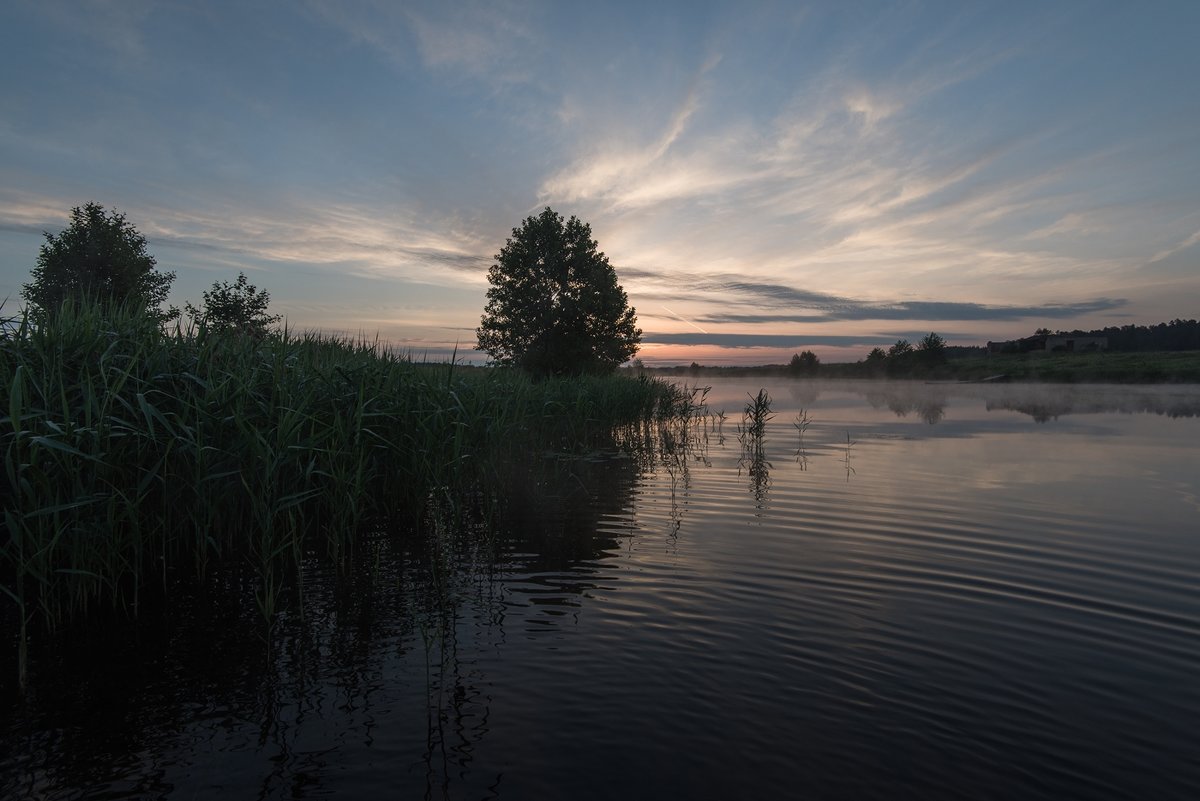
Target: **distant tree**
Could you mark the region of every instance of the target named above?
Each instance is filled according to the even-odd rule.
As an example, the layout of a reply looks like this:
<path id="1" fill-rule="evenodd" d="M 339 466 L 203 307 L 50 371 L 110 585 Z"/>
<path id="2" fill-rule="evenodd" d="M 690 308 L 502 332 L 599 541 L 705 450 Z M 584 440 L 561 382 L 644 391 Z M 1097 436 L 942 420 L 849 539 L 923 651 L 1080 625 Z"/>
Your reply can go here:
<path id="1" fill-rule="evenodd" d="M 883 374 L 887 366 L 887 353 L 882 347 L 874 347 L 869 353 L 864 362 L 867 374 L 878 376 Z"/>
<path id="2" fill-rule="evenodd" d="M 539 216 L 526 218 L 521 228 L 515 228 L 489 270 L 488 300 L 477 334 L 478 346 L 497 365 L 514 365 L 540 375 L 608 372 L 633 356 L 640 344 L 641 330 L 636 327 L 636 317 L 608 259 L 592 240 L 590 227 L 573 216 L 567 221 L 548 207 Z"/>
<path id="3" fill-rule="evenodd" d="M 917 347 L 917 352 L 922 363 L 928 366 L 933 366 L 945 363 L 946 359 L 946 341 L 939 335 L 932 332 L 921 340 Z"/>
<path id="4" fill-rule="evenodd" d="M 106 212 L 102 205 L 90 201 L 86 206 L 72 208 L 69 226 L 56 236 L 44 231 L 45 240 L 31 274 L 32 280 L 23 286 L 22 296 L 38 315 L 52 316 L 66 299 L 107 304 L 133 303 L 145 306 L 160 323 L 178 316 L 178 309 L 161 310 L 176 274 L 156 271 L 156 260 L 147 251 L 145 238 L 118 212 Z"/>
<path id="5" fill-rule="evenodd" d="M 1067 332 L 1059 331 L 1059 335 L 1098 337 L 1106 337 L 1109 350 L 1130 352 L 1143 351 L 1159 351 L 1200 350 L 1200 321 L 1176 319 L 1166 323 L 1160 323 L 1152 325 L 1139 325 L 1129 324 L 1119 327 L 1113 326 L 1089 331 L 1077 330 Z"/>
<path id="6" fill-rule="evenodd" d="M 910 374 L 915 366 L 917 352 L 908 340 L 900 339 L 888 349 L 885 369 L 888 375 L 894 377 L 903 377 Z"/>
<path id="7" fill-rule="evenodd" d="M 795 375 L 813 375 L 817 373 L 819 367 L 820 361 L 816 354 L 808 349 L 798 354 L 794 354 L 789 363 L 789 372 Z"/>
<path id="8" fill-rule="evenodd" d="M 1052 334 L 1051 330 L 1047 328 L 1043 327 L 1035 330 L 1035 336 L 1047 336 Z"/>
<path id="9" fill-rule="evenodd" d="M 186 309 L 189 314 L 210 332 L 218 334 L 235 333 L 260 338 L 269 333 L 269 328 L 282 318 L 278 315 L 267 314 L 270 298 L 269 293 L 250 284 L 244 273 L 240 272 L 235 283 L 223 282 L 214 282 L 211 289 L 202 293 L 202 308 L 198 308 L 187 302 Z"/>

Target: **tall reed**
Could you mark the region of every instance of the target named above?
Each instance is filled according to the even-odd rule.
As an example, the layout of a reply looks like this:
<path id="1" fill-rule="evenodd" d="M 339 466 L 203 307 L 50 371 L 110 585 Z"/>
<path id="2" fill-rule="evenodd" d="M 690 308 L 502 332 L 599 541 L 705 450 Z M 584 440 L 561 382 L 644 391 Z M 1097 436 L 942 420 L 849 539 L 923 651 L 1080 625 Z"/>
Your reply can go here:
<path id="1" fill-rule="evenodd" d="M 766 390 L 760 388 L 757 395 L 749 396 L 750 400 L 743 409 L 742 421 L 738 426 L 738 437 L 742 447 L 742 456 L 739 462 L 739 468 L 745 467 L 751 480 L 751 490 L 758 502 L 764 502 L 769 485 L 769 475 L 773 465 L 767 460 L 765 446 L 765 436 L 768 422 L 774 417 L 771 407 L 772 400 Z"/>
<path id="2" fill-rule="evenodd" d="M 189 571 L 202 578 L 212 560 L 245 559 L 258 575 L 257 603 L 265 620 L 274 617 L 289 586 L 302 593 L 301 556 L 313 544 L 337 560 L 352 551 L 365 527 L 413 528 L 432 499 L 472 497 L 515 455 L 549 449 L 578 449 L 620 427 L 679 414 L 688 401 L 671 385 L 643 378 L 588 377 L 537 382 L 511 371 L 416 363 L 374 342 L 287 331 L 262 339 L 217 336 L 194 328 L 163 332 L 143 310 L 67 302 L 49 325 L 22 316 L 8 321 L 0 332 L 0 383 L 7 395 L 0 404 L 0 444 L 5 464 L 0 496 L 5 534 L 0 555 L 0 590 L 17 608 L 20 682 L 24 683 L 29 626 L 39 614 L 50 626 L 102 602 L 136 612 L 151 588 L 160 593 L 170 574 Z"/>

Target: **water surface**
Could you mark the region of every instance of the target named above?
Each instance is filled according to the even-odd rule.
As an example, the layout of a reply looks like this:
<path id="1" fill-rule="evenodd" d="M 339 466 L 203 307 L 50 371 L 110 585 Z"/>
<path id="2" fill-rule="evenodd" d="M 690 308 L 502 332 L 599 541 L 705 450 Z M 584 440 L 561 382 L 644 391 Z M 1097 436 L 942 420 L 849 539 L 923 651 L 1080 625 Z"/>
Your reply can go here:
<path id="1" fill-rule="evenodd" d="M 765 385 L 774 414 L 760 443 L 738 441 L 742 407 L 763 382 L 710 381 L 709 408 L 726 416 L 696 430 L 694 448 L 546 459 L 539 469 L 510 476 L 510 509 L 495 526 L 394 543 L 381 536 L 362 547 L 348 573 L 314 558 L 306 568 L 306 591 L 266 640 L 235 566 L 220 578 L 225 587 L 175 588 L 166 615 L 129 625 L 91 624 L 34 650 L 32 693 L 0 710 L 0 798 L 293 798 L 310 797 L 545 798 L 1195 798 L 1200 790 L 1196 729 L 1200 704 L 1200 389 L 824 383 L 779 379 Z"/>

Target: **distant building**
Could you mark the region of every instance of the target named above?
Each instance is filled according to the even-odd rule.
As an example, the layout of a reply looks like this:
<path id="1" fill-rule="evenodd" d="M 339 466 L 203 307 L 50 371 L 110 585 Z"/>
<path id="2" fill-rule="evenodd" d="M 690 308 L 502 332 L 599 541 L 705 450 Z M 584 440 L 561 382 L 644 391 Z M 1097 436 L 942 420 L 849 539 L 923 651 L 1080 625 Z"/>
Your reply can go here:
<path id="1" fill-rule="evenodd" d="M 1030 337 L 1015 340 L 992 342 L 987 343 L 987 354 L 1012 353 L 1025 353 L 1038 351 L 1051 352 L 1089 352 L 1106 351 L 1108 347 L 1108 338 L 1104 336 L 1038 334 Z"/>

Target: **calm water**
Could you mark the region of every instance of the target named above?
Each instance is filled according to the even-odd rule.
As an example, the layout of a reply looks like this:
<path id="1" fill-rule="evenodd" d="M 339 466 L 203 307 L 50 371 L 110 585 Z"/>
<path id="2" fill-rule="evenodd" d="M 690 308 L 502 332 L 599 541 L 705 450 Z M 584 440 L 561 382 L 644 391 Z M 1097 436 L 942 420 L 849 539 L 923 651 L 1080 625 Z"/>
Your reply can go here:
<path id="1" fill-rule="evenodd" d="M 435 543 L 369 544 L 348 576 L 312 560 L 306 596 L 278 626 L 269 649 L 235 570 L 222 577 L 227 591 L 173 593 L 170 616 L 130 626 L 95 624 L 36 650 L 31 697 L 0 708 L 0 798 L 635 798 L 1194 799 L 1200 788 L 1200 388 L 835 385 L 779 380 L 766 384 L 775 411 L 758 455 L 737 440 L 741 408 L 762 382 L 713 381 L 707 403 L 728 416 L 689 452 L 550 461 L 536 474 L 513 477 L 511 512 L 493 532 L 444 532 Z"/>

